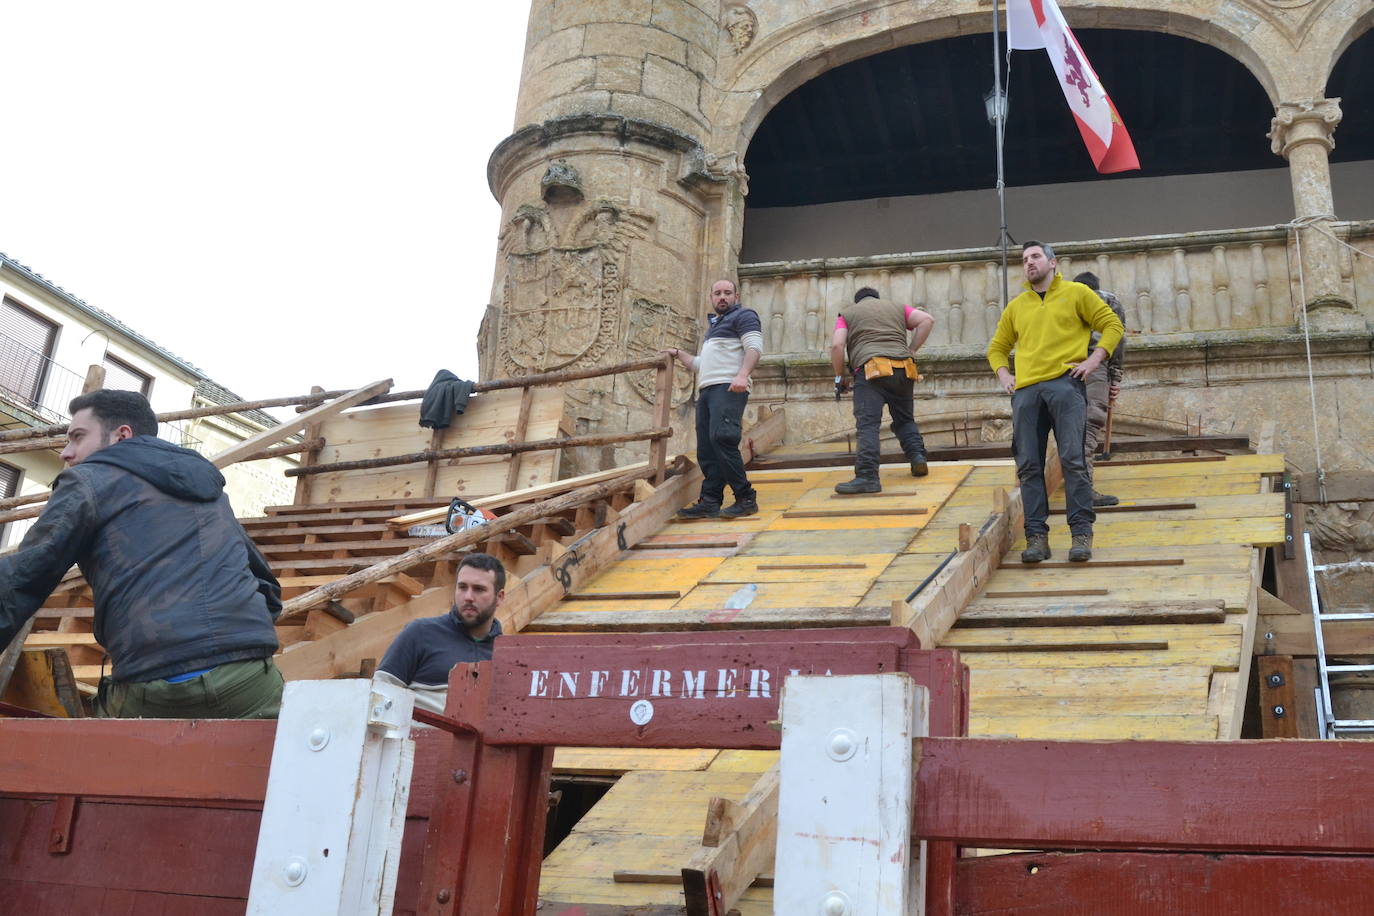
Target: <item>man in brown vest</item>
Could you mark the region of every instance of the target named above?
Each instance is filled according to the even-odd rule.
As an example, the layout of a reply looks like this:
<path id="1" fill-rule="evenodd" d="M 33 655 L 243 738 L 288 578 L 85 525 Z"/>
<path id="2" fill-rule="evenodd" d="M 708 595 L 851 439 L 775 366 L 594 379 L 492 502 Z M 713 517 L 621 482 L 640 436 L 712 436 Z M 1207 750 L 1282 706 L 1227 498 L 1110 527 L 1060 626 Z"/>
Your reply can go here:
<path id="1" fill-rule="evenodd" d="M 880 458 L 879 429 L 884 405 L 892 419 L 891 428 L 909 461 L 912 476 L 925 476 L 928 472 L 924 442 L 914 417 L 913 394 L 917 374 L 914 356 L 933 329 L 933 318 L 924 311 L 882 300 L 876 290 L 865 286 L 854 293 L 854 304 L 839 313 L 832 341 L 831 358 L 837 382 L 846 388 L 852 369 L 853 409 L 856 425 L 855 479 L 836 485 L 836 492 L 846 494 L 881 492 L 879 469 Z"/>

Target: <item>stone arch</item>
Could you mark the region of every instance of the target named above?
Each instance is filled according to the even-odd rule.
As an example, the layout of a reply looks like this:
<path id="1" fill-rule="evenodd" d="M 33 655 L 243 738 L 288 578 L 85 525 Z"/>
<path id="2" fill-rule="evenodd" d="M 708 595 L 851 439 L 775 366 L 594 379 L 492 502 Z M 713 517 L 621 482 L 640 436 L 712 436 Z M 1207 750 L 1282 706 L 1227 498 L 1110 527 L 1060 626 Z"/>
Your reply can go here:
<path id="1" fill-rule="evenodd" d="M 989 10 L 954 14 L 931 14 L 929 4 L 908 0 L 884 10 L 880 25 L 861 26 L 851 38 L 828 44 L 823 35 L 843 32 L 842 20 L 865 17 L 870 14 L 857 8 L 839 16 L 833 12 L 815 14 L 782 27 L 764 38 L 742 58 L 740 69 L 722 84 L 718 103 L 709 115 L 714 127 L 713 155 L 735 154 L 741 161 L 761 121 L 787 94 L 822 73 L 858 59 L 899 47 L 986 30 Z M 1222 22 L 1183 11 L 1171 11 L 1162 30 L 1159 11 L 1139 2 L 1115 2 L 1087 9 L 1071 8 L 1065 11 L 1073 27 L 1167 32 L 1213 46 L 1239 61 L 1258 81 L 1274 104 L 1292 93 L 1294 78 L 1268 66 L 1264 49 L 1291 45 L 1274 26 L 1262 18 L 1243 33 L 1227 29 Z"/>
<path id="2" fill-rule="evenodd" d="M 1320 62 L 1317 74 L 1318 82 L 1311 93 L 1315 98 L 1324 95 L 1326 85 L 1336 65 L 1344 53 L 1357 40 L 1374 27 L 1374 4 L 1370 9 L 1350 22 L 1343 30 L 1331 36 L 1330 51 Z"/>

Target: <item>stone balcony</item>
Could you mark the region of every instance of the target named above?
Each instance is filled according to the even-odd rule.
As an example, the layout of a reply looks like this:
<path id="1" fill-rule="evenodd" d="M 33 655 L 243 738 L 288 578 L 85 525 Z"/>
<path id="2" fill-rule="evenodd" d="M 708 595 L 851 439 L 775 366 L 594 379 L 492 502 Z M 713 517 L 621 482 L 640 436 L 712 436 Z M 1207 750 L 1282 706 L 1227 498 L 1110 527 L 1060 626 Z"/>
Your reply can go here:
<path id="1" fill-rule="evenodd" d="M 1285 226 L 1056 244 L 1060 271 L 1067 279 L 1086 269 L 1098 274 L 1103 288 L 1115 292 L 1126 309 L 1130 346 L 1169 345 L 1172 340 L 1189 345 L 1201 335 L 1229 339 L 1235 333 L 1263 329 L 1296 331 L 1301 298 L 1294 248 Z M 825 358 L 838 309 L 862 286 L 874 286 L 886 299 L 927 309 L 938 321 L 926 346 L 927 360 L 980 355 L 993 331 L 1001 308 L 999 250 L 992 247 L 866 257 L 817 259 L 740 265 L 741 300 L 761 315 L 768 351 L 790 359 Z M 1366 321 L 1374 319 L 1374 261 L 1342 249 L 1340 260 L 1344 292 Z M 1374 221 L 1334 223 L 1338 237 L 1374 256 Z M 1009 285 L 1012 296 L 1022 288 L 1018 248 L 1009 251 Z"/>

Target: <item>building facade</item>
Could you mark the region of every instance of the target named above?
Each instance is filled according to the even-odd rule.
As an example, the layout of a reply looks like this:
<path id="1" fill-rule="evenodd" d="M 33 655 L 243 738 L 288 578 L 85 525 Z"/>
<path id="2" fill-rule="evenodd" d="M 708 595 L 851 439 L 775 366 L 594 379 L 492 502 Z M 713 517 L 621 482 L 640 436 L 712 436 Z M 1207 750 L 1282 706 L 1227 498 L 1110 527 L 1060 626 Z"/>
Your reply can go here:
<path id="1" fill-rule="evenodd" d="M 238 399 L 203 372 L 112 317 L 75 297 L 18 262 L 0 254 L 0 429 L 11 430 L 66 424 L 69 400 L 81 394 L 92 366 L 104 369 L 104 387 L 141 391 L 158 413 L 232 402 Z M 259 410 L 219 417 L 208 417 L 161 424 L 160 437 L 211 456 L 277 422 Z M 294 488 L 281 472 L 295 464 L 288 459 L 279 458 L 226 467 L 227 491 L 239 515 L 259 514 L 264 506 L 292 502 Z M 0 456 L 0 499 L 45 491 L 62 468 L 58 447 L 31 451 L 8 451 Z M 2 526 L 0 549 L 17 544 L 32 522 L 25 519 Z M 4 447 L 21 447 L 23 442 L 8 442 Z"/>

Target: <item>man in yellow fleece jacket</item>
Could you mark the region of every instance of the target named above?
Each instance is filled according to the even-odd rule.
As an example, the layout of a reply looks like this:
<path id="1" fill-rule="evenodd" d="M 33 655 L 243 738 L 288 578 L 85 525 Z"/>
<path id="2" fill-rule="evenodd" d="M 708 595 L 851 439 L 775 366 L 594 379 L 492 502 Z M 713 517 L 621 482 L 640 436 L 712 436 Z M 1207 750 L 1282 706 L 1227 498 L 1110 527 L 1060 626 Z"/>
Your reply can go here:
<path id="1" fill-rule="evenodd" d="M 1124 326 L 1108 305 L 1087 286 L 1065 280 L 1056 272 L 1057 262 L 1051 245 L 1032 240 L 1023 244 L 1023 266 L 1028 288 L 1006 305 L 987 351 L 988 361 L 1006 392 L 1012 395 L 1013 447 L 1023 500 L 1027 546 L 1021 557 L 1023 563 L 1038 563 L 1052 556 L 1048 536 L 1048 497 L 1043 473 L 1049 432 L 1054 431 L 1064 478 L 1068 523 L 1072 539 L 1068 560 L 1079 562 L 1091 559 L 1093 522 L 1092 487 L 1084 456 L 1086 406 L 1085 379 L 1111 354 L 1124 334 Z M 1101 334 L 1097 348 L 1088 353 L 1091 332 Z M 1016 358 L 1015 375 L 1009 369 L 1012 348 Z"/>

